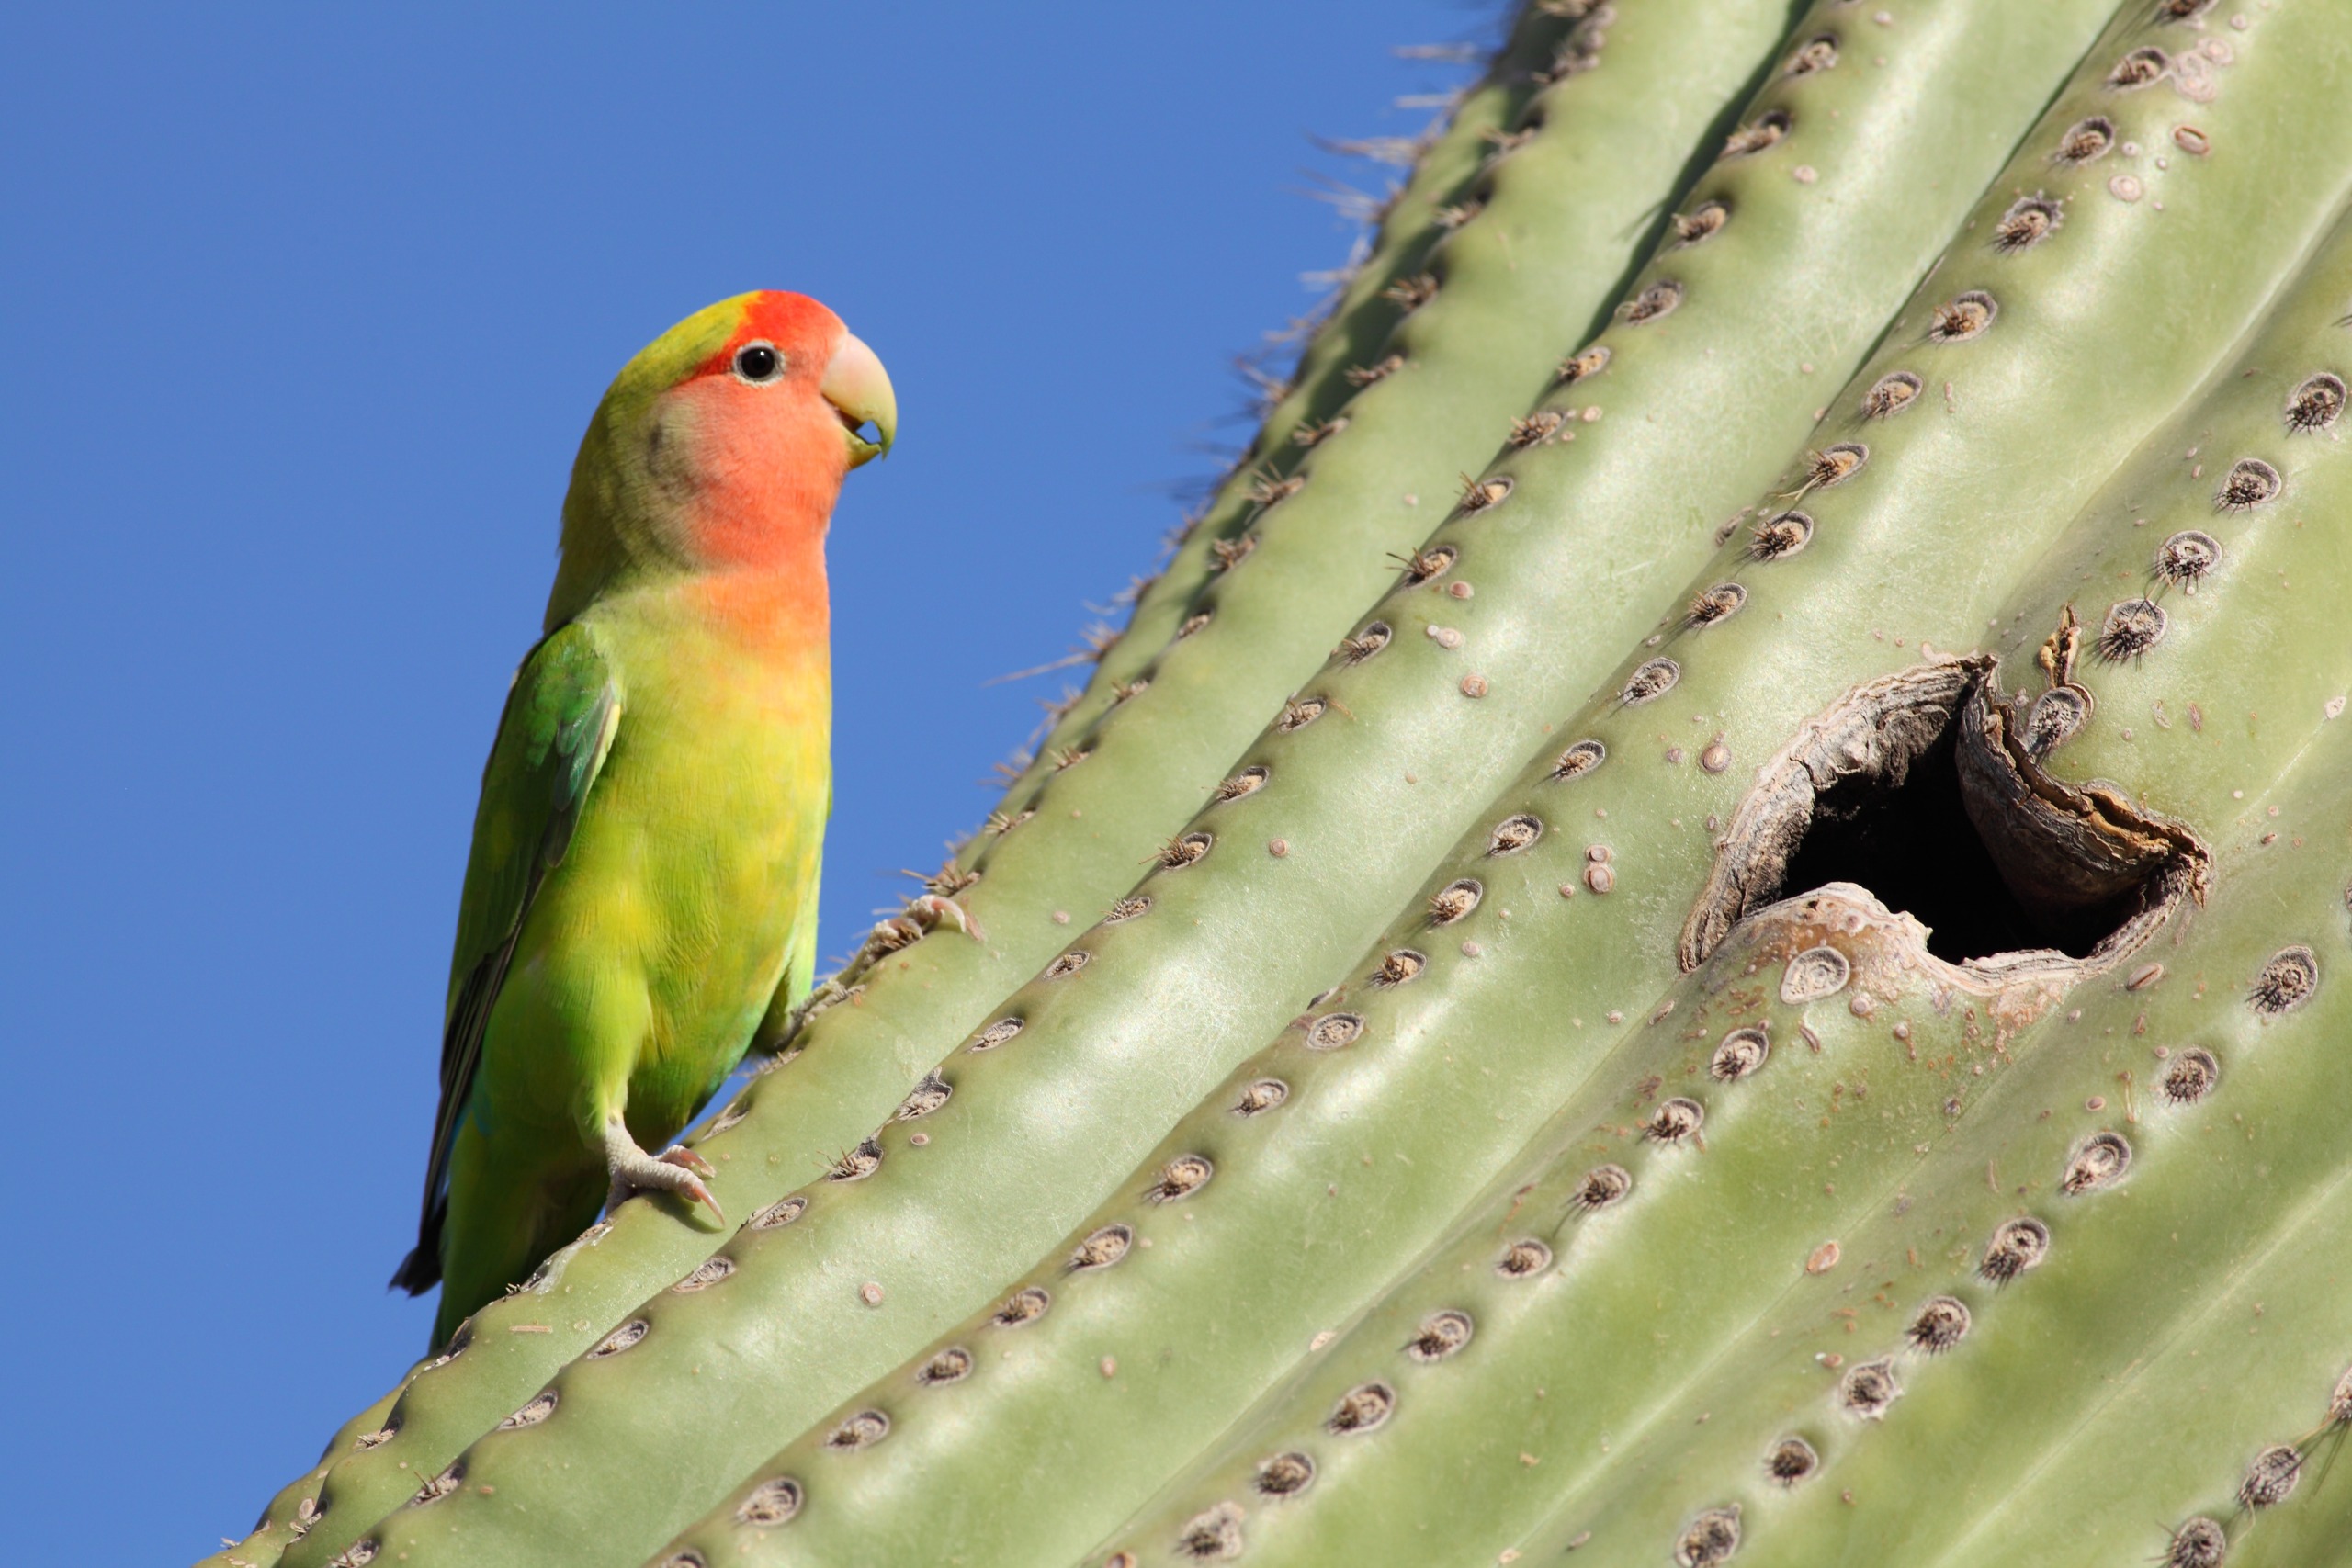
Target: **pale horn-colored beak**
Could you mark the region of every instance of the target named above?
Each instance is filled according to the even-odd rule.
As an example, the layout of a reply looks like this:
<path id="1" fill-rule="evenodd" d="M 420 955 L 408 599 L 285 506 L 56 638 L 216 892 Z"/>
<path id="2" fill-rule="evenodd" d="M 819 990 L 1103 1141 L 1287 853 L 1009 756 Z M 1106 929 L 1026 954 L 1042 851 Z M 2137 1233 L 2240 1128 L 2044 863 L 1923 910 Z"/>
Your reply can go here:
<path id="1" fill-rule="evenodd" d="M 853 468 L 887 454 L 895 440 L 897 416 L 895 398 L 890 380 L 878 357 L 857 336 L 844 333 L 826 367 L 820 387 L 820 395 L 837 411 L 848 434 Z M 864 428 L 871 423 L 876 434 L 871 441 L 865 436 Z"/>

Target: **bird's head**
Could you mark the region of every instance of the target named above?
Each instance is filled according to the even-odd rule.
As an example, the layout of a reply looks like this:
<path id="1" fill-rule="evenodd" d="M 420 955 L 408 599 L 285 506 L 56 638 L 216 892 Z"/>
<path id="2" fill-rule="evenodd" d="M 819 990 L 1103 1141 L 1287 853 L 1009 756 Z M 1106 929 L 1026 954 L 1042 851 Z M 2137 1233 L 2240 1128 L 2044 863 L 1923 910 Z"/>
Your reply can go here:
<path id="1" fill-rule="evenodd" d="M 877 356 L 825 306 L 799 293 L 762 290 L 720 301 L 679 322 L 632 358 L 607 389 L 580 449 L 566 505 L 557 600 L 571 614 L 601 585 L 639 570 L 727 571 L 790 566 L 820 544 L 845 472 L 888 452 L 897 432 L 893 387 Z"/>

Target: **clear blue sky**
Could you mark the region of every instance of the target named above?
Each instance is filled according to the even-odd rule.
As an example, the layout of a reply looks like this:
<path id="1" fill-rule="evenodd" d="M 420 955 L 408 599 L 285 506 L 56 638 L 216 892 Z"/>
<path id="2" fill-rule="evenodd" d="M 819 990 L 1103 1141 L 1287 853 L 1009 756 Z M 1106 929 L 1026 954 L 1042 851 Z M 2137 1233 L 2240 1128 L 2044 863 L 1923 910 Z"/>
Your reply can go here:
<path id="1" fill-rule="evenodd" d="M 382 1286 L 408 1242 L 431 1112 L 447 949 L 479 769 L 513 664 L 536 635 L 569 458 L 602 387 L 631 351 L 694 307 L 755 286 L 806 289 L 833 305 L 890 367 L 903 410 L 898 452 L 854 478 L 832 533 L 839 720 L 822 951 L 834 955 L 992 799 L 978 782 L 1030 731 L 1054 680 L 984 688 L 982 677 L 1053 660 L 1130 575 L 1151 568 L 1181 485 L 1217 466 L 1196 447 L 1244 434 L 1230 356 L 1313 302 L 1299 275 L 1341 260 L 1352 231 L 1300 192 L 1317 169 L 1377 187 L 1388 173 L 1318 154 L 1306 134 L 1402 134 L 1430 117 L 1396 98 L 1451 88 L 1464 73 L 1391 49 L 1486 37 L 1492 9 L 1440 0 L 1193 0 L 1164 6 L 1023 3 L 1017 6 L 25 7 L 0 46 L 0 639 L 10 678 L 0 780 L 0 1078 L 7 1116 L 9 1352 L 0 1361 L 0 1561 L 173 1563 L 243 1530 L 263 1502 L 422 1348 L 431 1312 Z"/>

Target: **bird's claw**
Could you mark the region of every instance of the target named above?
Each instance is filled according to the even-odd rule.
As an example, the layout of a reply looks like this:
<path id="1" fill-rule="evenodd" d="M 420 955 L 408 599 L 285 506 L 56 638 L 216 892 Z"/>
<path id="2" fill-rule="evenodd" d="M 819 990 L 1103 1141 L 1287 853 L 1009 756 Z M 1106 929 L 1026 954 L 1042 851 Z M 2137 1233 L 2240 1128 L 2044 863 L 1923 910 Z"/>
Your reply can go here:
<path id="1" fill-rule="evenodd" d="M 607 1201 L 608 1210 L 641 1191 L 668 1191 L 707 1207 L 723 1225 L 726 1222 L 725 1211 L 702 1179 L 716 1175 L 715 1168 L 698 1153 L 675 1144 L 658 1156 L 649 1156 L 629 1138 L 616 1121 L 606 1132 L 606 1154 L 611 1180 Z"/>
<path id="2" fill-rule="evenodd" d="M 923 894 L 910 900 L 907 910 L 910 915 L 933 927 L 951 926 L 978 941 L 986 942 L 986 937 L 975 917 L 966 908 L 950 898 L 933 894 Z"/>

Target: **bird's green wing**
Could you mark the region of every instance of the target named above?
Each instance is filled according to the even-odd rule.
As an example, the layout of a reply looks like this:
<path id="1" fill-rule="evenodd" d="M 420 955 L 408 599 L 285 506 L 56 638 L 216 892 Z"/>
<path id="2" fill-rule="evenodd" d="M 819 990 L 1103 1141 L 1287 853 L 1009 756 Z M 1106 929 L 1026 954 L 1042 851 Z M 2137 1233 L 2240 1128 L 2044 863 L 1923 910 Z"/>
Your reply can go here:
<path id="1" fill-rule="evenodd" d="M 621 720 L 622 705 L 612 671 L 589 626 L 575 622 L 553 632 L 533 649 L 516 674 L 485 770 L 460 908 L 440 1068 L 440 1098 L 423 1199 L 418 1244 L 392 1280 L 415 1294 L 440 1278 L 439 1235 L 446 1212 L 450 1150 L 478 1066 L 484 1032 L 533 899 L 547 875 L 560 863 Z"/>

